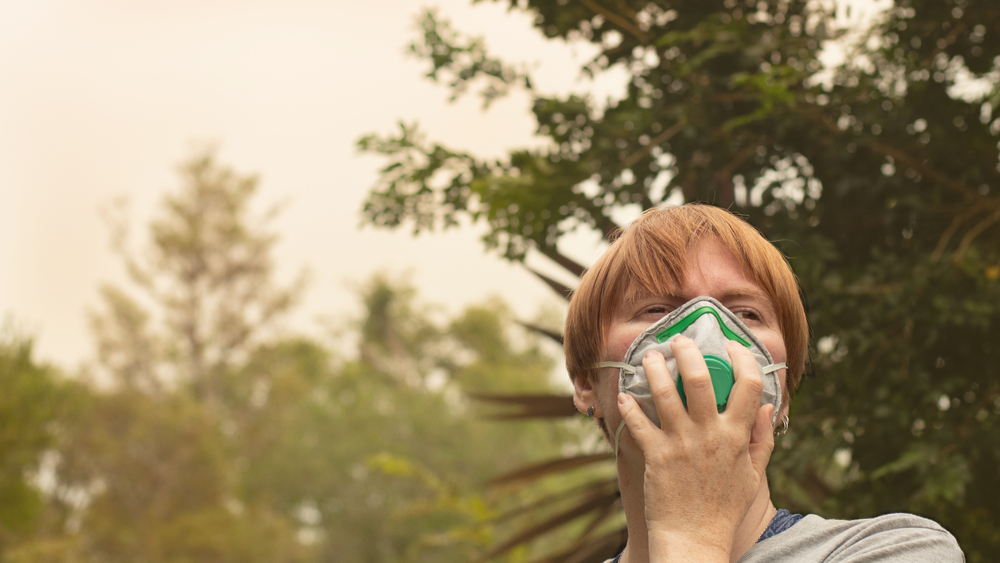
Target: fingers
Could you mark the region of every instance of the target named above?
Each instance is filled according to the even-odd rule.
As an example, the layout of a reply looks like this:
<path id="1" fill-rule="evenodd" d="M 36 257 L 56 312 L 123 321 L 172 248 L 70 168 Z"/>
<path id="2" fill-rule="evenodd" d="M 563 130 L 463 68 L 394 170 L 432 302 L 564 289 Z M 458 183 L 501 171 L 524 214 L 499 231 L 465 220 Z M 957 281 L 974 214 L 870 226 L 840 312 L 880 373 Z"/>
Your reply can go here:
<path id="1" fill-rule="evenodd" d="M 643 358 L 643 367 L 651 392 L 662 429 L 667 430 L 674 425 L 679 416 L 686 416 L 683 404 L 676 389 L 676 384 L 667 367 L 665 359 L 661 353 L 651 349 Z"/>
<path id="2" fill-rule="evenodd" d="M 636 443 L 643 452 L 650 451 L 657 438 L 657 433 L 659 430 L 645 414 L 633 397 L 624 393 L 618 393 L 618 405 L 619 411 L 628 429 Z"/>
<path id="3" fill-rule="evenodd" d="M 727 416 L 734 418 L 749 430 L 755 424 L 763 390 L 763 383 L 758 365 L 754 357 L 750 351 L 738 343 L 729 341 L 726 349 L 732 363 L 735 377 L 735 384 L 730 396 L 726 411 Z"/>
<path id="4" fill-rule="evenodd" d="M 768 404 L 758 409 L 752 430 L 749 451 L 752 466 L 758 475 L 763 475 L 774 448 L 774 433 L 771 424 L 774 412 L 774 405 Z"/>
<path id="5" fill-rule="evenodd" d="M 718 416 L 718 412 L 714 390 L 710 375 L 703 356 L 694 341 L 679 334 L 671 343 L 671 349 L 675 357 L 686 397 L 688 413 L 693 421 L 700 422 Z"/>

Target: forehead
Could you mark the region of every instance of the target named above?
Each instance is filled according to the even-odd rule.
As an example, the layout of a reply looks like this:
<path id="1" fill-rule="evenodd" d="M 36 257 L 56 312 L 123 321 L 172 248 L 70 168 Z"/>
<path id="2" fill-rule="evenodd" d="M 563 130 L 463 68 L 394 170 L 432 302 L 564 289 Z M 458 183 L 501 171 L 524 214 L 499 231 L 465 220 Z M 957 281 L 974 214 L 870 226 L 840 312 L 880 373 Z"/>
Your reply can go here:
<path id="1" fill-rule="evenodd" d="M 673 274 L 666 276 L 645 276 L 641 274 L 629 276 L 620 295 L 619 306 L 628 305 L 651 299 L 665 299 L 684 302 L 699 296 L 713 297 L 724 304 L 734 300 L 752 300 L 773 309 L 774 304 L 771 298 L 754 280 L 748 271 L 748 267 L 716 239 L 709 237 L 697 241 L 689 245 Z M 639 270 L 656 271 L 658 268 L 643 268 L 641 264 Z"/>

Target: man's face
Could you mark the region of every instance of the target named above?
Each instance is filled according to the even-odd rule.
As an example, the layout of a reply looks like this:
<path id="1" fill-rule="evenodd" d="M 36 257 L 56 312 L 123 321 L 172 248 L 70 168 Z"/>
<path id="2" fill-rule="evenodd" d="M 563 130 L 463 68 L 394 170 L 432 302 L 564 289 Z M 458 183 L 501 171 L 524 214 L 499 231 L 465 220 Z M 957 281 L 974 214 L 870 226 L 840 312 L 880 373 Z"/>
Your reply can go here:
<path id="1" fill-rule="evenodd" d="M 652 324 L 676 308 L 699 296 L 713 297 L 736 315 L 757 337 L 770 353 L 774 363 L 786 362 L 786 352 L 774 305 L 766 293 L 748 277 L 737 260 L 714 239 L 703 239 L 690 247 L 687 266 L 682 285 L 666 295 L 643 296 L 631 302 L 622 303 L 613 315 L 602 361 L 621 361 L 636 337 Z M 594 384 L 593 390 L 596 395 L 595 416 L 603 416 L 607 427 L 613 433 L 621 421 L 617 406 L 618 382 L 619 369 L 604 367 Z M 786 384 L 786 369 L 781 369 L 778 375 L 783 390 Z M 787 402 L 779 416 L 779 420 L 787 408 Z M 622 445 L 633 443 L 629 437 Z M 578 403 L 582 400 L 578 391 Z"/>

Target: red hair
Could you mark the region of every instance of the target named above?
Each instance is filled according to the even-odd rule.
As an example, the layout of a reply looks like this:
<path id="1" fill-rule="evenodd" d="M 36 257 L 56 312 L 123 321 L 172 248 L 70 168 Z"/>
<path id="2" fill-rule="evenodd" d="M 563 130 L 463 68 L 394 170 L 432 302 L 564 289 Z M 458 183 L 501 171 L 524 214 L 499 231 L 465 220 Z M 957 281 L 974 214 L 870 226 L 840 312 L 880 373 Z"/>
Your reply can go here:
<path id="1" fill-rule="evenodd" d="M 684 278 L 688 248 L 701 238 L 708 237 L 718 242 L 735 257 L 750 278 L 767 294 L 774 305 L 787 356 L 786 386 L 789 394 L 797 388 L 805 368 L 809 337 L 807 320 L 795 277 L 785 257 L 754 228 L 744 220 L 724 209 L 709 205 L 690 204 L 678 207 L 659 207 L 648 210 L 632 223 L 617 233 L 610 247 L 583 276 L 570 301 L 564 333 L 564 347 L 568 372 L 573 380 L 579 377 L 591 378 L 597 373 L 593 366 L 602 360 L 613 314 L 621 304 L 639 294 L 664 294 L 679 286 Z"/>

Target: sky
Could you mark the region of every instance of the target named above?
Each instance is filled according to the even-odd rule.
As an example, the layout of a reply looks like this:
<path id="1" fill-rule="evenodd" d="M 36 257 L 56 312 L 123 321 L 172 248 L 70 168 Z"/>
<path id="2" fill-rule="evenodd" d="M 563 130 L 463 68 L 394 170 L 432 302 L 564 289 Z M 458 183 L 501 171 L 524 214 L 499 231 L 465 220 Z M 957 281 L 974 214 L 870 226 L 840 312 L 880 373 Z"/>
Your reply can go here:
<path id="1" fill-rule="evenodd" d="M 510 62 L 530 64 L 536 89 L 548 95 L 588 91 L 599 100 L 624 94 L 624 73 L 611 73 L 596 84 L 577 75 L 582 62 L 595 55 L 591 45 L 546 41 L 532 29 L 529 16 L 504 9 L 507 4 L 461 0 L 367 0 L 363 2 L 316 0 L 178 0 L 158 3 L 117 0 L 0 0 L 0 317 L 34 339 L 37 357 L 71 369 L 93 358 L 87 313 L 99 307 L 98 290 L 103 283 L 128 284 L 121 261 L 110 249 L 110 231 L 101 214 L 119 201 L 128 201 L 133 249 L 142 250 L 145 228 L 166 193 L 179 185 L 175 165 L 207 146 L 215 146 L 220 162 L 260 177 L 259 208 L 282 203 L 284 210 L 272 227 L 282 236 L 276 250 L 279 280 L 291 280 L 305 267 L 311 283 L 289 326 L 296 331 L 319 335 L 331 325 L 343 327 L 360 313 L 356 289 L 378 271 L 414 284 L 421 299 L 451 314 L 495 294 L 511 305 L 517 316 L 530 320 L 541 308 L 559 309 L 562 300 L 524 269 L 483 250 L 476 226 L 413 238 L 407 230 L 389 231 L 361 226 L 361 206 L 382 162 L 375 156 L 359 155 L 353 145 L 363 133 L 391 133 L 399 120 L 417 121 L 430 138 L 483 157 L 501 156 L 514 147 L 537 146 L 528 95 L 518 91 L 484 111 L 474 93 L 449 104 L 447 88 L 422 78 L 428 65 L 405 54 L 407 44 L 417 36 L 416 18 L 423 7 L 434 7 L 460 31 L 484 37 L 491 52 Z M 604 248 L 594 234 L 582 232 L 562 242 L 562 250 L 586 265 Z M 571 285 L 574 280 L 542 257 L 529 255 L 530 265 Z M 870 0 L 838 0 L 864 7 Z"/>
<path id="2" fill-rule="evenodd" d="M 146 227 L 166 192 L 179 186 L 175 165 L 205 146 L 216 146 L 220 162 L 260 177 L 258 207 L 281 203 L 284 210 L 272 226 L 281 238 L 276 250 L 279 280 L 291 280 L 304 266 L 311 282 L 289 328 L 311 334 L 360 314 L 355 289 L 378 271 L 415 284 L 421 299 L 452 313 L 496 294 L 524 318 L 532 318 L 541 307 L 560 307 L 560 299 L 525 270 L 484 251 L 474 226 L 415 238 L 405 229 L 393 232 L 360 226 L 362 200 L 376 179 L 381 159 L 357 153 L 353 145 L 363 133 L 391 133 L 399 120 L 418 121 L 430 137 L 483 156 L 499 156 L 514 147 L 536 146 L 527 94 L 515 93 L 484 112 L 475 94 L 449 104 L 447 88 L 422 78 L 428 66 L 405 53 L 407 43 L 417 36 L 415 17 L 426 4 L 415 0 L 323 1 L 185 1 L 148 3 L 119 0 L 0 0 L 0 241 L 0 316 L 34 338 L 37 357 L 71 369 L 93 357 L 86 313 L 99 307 L 98 289 L 103 282 L 128 286 L 121 261 L 110 249 L 110 231 L 101 214 L 117 201 L 128 200 L 133 249 L 141 250 Z M 555 94 L 596 88 L 575 74 L 590 47 L 543 41 L 523 13 L 508 13 L 501 4 L 446 0 L 433 4 L 459 30 L 484 37 L 493 54 L 534 66 L 538 89 Z M 599 239 L 582 234 L 569 244 L 569 251 L 581 262 L 590 262 L 601 248 Z M 612 77 L 596 86 L 599 95 L 615 95 L 625 88 Z M 530 263 L 556 276 L 562 272 L 537 256 Z"/>

